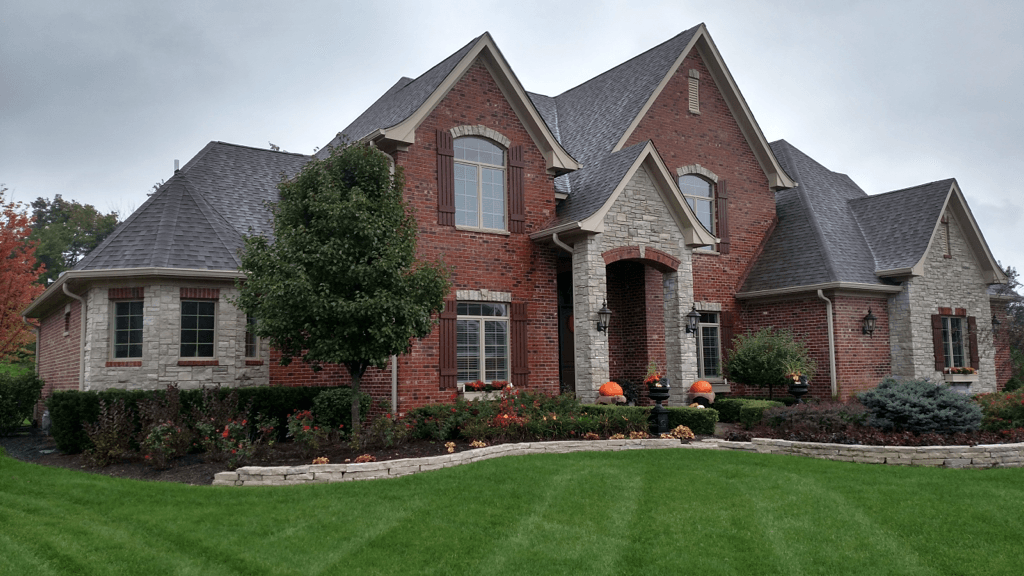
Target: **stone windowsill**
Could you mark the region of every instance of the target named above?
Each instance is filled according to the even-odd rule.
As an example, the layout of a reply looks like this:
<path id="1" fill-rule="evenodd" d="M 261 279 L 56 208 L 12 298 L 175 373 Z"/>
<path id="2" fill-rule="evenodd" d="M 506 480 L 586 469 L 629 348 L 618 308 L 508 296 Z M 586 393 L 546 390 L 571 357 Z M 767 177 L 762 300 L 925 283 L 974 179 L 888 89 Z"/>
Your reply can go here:
<path id="1" fill-rule="evenodd" d="M 980 374 L 944 374 L 943 378 L 946 383 L 975 383 L 980 381 Z"/>
<path id="2" fill-rule="evenodd" d="M 511 235 L 510 231 L 505 230 L 475 227 L 459 225 L 455 225 L 455 229 L 461 231 L 462 231 L 491 234 L 507 236 Z"/>
<path id="3" fill-rule="evenodd" d="M 466 401 L 481 400 L 500 400 L 501 396 L 501 391 L 464 391 L 464 390 L 459 393 Z"/>

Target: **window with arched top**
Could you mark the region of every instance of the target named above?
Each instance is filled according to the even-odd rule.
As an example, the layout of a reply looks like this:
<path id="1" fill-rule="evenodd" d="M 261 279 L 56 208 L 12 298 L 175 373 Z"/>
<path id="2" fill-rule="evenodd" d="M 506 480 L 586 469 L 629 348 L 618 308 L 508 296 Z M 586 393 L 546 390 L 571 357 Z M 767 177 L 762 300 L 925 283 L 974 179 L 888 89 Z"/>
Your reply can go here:
<path id="1" fill-rule="evenodd" d="M 483 137 L 467 136 L 454 139 L 454 180 L 455 224 L 459 226 L 500 230 L 506 230 L 506 212 L 505 171 L 506 159 L 504 149 Z"/>
<path id="2" fill-rule="evenodd" d="M 715 211 L 714 184 L 697 175 L 686 174 L 679 177 L 679 187 L 685 199 L 700 221 L 709 232 L 716 234 L 715 225 Z"/>

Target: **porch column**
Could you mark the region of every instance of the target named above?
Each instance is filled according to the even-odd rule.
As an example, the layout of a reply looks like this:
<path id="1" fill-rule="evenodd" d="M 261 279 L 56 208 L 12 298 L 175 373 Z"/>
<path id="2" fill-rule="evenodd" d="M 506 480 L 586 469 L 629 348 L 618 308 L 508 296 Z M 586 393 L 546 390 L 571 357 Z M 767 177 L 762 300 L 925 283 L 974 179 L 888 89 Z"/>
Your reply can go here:
<path id="1" fill-rule="evenodd" d="M 606 274 L 605 263 L 601 253 L 601 242 L 597 236 L 589 236 L 574 243 L 572 256 L 576 389 L 577 397 L 584 403 L 596 402 L 599 387 L 609 380 L 609 351 L 607 333 L 597 331 L 598 312 L 606 297 Z M 617 321 L 613 314 L 611 322 Z"/>
<path id="2" fill-rule="evenodd" d="M 693 300 L 692 281 L 689 270 L 681 267 L 680 271 L 666 272 L 663 277 L 664 293 L 666 370 L 671 385 L 669 405 L 674 406 L 684 405 L 688 388 L 697 377 L 697 361 L 696 338 L 685 333 L 686 316 L 690 311 Z"/>

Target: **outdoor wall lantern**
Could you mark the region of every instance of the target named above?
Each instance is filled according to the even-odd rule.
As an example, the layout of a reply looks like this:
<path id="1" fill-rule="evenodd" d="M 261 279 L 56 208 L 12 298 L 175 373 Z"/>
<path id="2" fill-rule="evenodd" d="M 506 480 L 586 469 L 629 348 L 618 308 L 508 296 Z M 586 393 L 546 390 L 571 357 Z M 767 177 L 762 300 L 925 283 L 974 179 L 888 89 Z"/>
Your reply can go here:
<path id="1" fill-rule="evenodd" d="M 992 332 L 996 334 L 998 327 L 1001 323 L 1001 322 L 994 313 L 992 316 Z"/>
<path id="2" fill-rule="evenodd" d="M 693 305 L 692 309 L 686 316 L 687 324 L 685 330 L 686 333 L 695 335 L 697 333 L 697 329 L 700 318 L 700 313 L 696 311 L 695 305 Z"/>
<path id="3" fill-rule="evenodd" d="M 601 308 L 598 312 L 599 319 L 597 325 L 598 332 L 603 332 L 607 333 L 608 326 L 612 312 L 611 310 L 607 308 L 607 303 L 604 301 Z"/>
<path id="4" fill-rule="evenodd" d="M 863 326 L 862 333 L 873 337 L 873 333 L 875 329 L 876 323 L 877 318 L 873 315 L 869 307 L 868 313 L 863 320 Z"/>

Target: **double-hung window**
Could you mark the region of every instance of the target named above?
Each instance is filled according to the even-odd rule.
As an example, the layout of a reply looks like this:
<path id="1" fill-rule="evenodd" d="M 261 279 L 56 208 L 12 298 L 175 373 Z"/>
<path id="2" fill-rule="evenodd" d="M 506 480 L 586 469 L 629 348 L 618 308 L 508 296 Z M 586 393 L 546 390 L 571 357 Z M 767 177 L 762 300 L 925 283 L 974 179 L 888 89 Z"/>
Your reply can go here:
<path id="1" fill-rule="evenodd" d="M 946 368 L 962 368 L 967 366 L 965 358 L 965 335 L 967 328 L 966 318 L 960 317 L 944 317 L 942 319 L 942 342 Z"/>
<path id="2" fill-rule="evenodd" d="M 181 305 L 181 333 L 180 356 L 184 358 L 214 358 L 215 326 L 216 301 L 208 300 L 182 300 Z"/>
<path id="3" fill-rule="evenodd" d="M 468 136 L 454 139 L 454 180 L 455 222 L 456 226 L 487 229 L 506 230 L 505 212 L 506 208 L 505 185 L 505 151 L 485 138 Z"/>
<path id="4" fill-rule="evenodd" d="M 114 301 L 114 343 L 113 352 L 114 358 L 142 358 L 143 330 L 143 301 Z"/>
<path id="5" fill-rule="evenodd" d="M 509 328 L 508 305 L 501 303 L 490 303 L 458 302 L 457 307 L 457 377 L 459 383 L 479 381 L 489 382 L 509 380 Z"/>
<path id="6" fill-rule="evenodd" d="M 721 363 L 721 336 L 720 313 L 716 312 L 700 312 L 700 317 L 697 336 L 699 378 L 721 378 L 722 374 Z"/>
<path id="7" fill-rule="evenodd" d="M 259 354 L 259 340 L 255 333 L 256 322 L 256 318 L 247 315 L 246 318 L 245 343 L 245 358 L 257 358 Z"/>
<path id="8" fill-rule="evenodd" d="M 713 234 L 716 234 L 715 225 L 715 214 L 714 189 L 712 183 L 698 176 L 690 174 L 686 174 L 679 177 L 678 183 L 684 198 L 706 229 Z"/>

